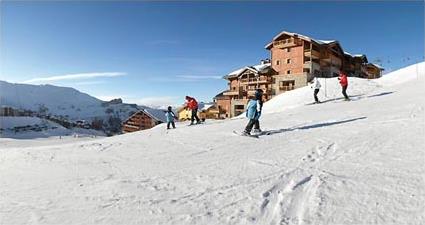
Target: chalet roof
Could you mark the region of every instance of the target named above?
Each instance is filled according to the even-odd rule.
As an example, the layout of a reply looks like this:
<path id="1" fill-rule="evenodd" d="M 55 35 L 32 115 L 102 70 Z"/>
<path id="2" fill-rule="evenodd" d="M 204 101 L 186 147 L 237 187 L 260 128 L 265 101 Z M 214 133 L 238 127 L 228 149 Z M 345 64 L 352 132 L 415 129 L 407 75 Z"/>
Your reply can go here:
<path id="1" fill-rule="evenodd" d="M 162 122 L 166 122 L 165 110 L 164 112 L 164 110 L 148 108 L 149 107 L 146 107 L 136 112 L 126 119 L 123 123 L 125 123 L 131 118 L 137 114 L 141 112 L 143 112 L 152 118 L 158 121 Z"/>
<path id="2" fill-rule="evenodd" d="M 237 70 L 234 71 L 223 77 L 225 79 L 231 78 L 233 77 L 237 77 L 247 70 L 249 70 L 255 73 L 262 73 L 266 71 L 270 68 L 271 64 L 272 63 L 263 63 L 265 64 L 260 64 L 252 66 L 246 66 Z"/>
<path id="3" fill-rule="evenodd" d="M 344 54 L 354 58 L 360 58 L 362 59 L 364 63 L 368 63 L 368 60 L 365 54 L 354 54 L 354 55 L 348 52 L 344 51 Z"/>
<path id="4" fill-rule="evenodd" d="M 215 105 L 214 103 L 203 103 L 203 106 L 201 107 L 199 107 L 199 111 L 207 110 Z"/>
<path id="5" fill-rule="evenodd" d="M 381 66 L 377 64 L 372 63 L 368 63 L 368 65 L 370 65 L 376 67 L 381 70 L 383 70 L 385 69 Z"/>
<path id="6" fill-rule="evenodd" d="M 143 110 L 144 112 L 154 119 L 161 122 L 167 122 L 165 114 L 166 111 L 158 109 L 147 108 Z"/>
<path id="7" fill-rule="evenodd" d="M 324 45 L 337 44 L 342 48 L 337 40 L 322 40 L 314 39 L 310 37 L 296 33 L 289 32 L 285 31 L 282 31 L 282 32 L 275 36 L 270 43 L 269 43 L 264 47 L 267 49 L 271 49 L 269 48 L 273 45 L 273 41 L 274 41 L 280 38 L 281 36 L 286 35 L 294 37 L 295 36 L 306 41 L 310 42 L 314 42 L 320 45 Z"/>

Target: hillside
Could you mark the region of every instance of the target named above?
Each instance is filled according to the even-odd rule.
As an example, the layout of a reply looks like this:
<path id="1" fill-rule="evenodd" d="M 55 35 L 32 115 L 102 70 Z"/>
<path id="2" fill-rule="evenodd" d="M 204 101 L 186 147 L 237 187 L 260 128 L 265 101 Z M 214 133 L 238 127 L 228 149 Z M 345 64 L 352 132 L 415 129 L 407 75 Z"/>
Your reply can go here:
<path id="1" fill-rule="evenodd" d="M 72 88 L 49 85 L 14 84 L 3 81 L 0 81 L 0 106 L 5 107 L 11 107 L 24 110 L 30 110 L 41 115 L 50 115 L 63 117 L 71 121 L 84 120 L 90 123 L 95 120 L 103 120 L 103 129 L 114 133 L 120 130 L 120 122 L 139 109 L 144 107 L 133 104 L 126 104 L 118 101 L 114 102 L 105 102 L 89 95 L 78 91 Z"/>
<path id="2" fill-rule="evenodd" d="M 189 127 L 179 123 L 177 129 L 167 131 L 163 124 L 149 130 L 89 141 L 61 142 L 57 140 L 41 142 L 36 140 L 22 142 L 10 140 L 0 152 L 0 224 L 365 224 L 425 224 L 424 155 L 425 115 L 423 97 L 425 93 L 425 63 L 420 63 L 391 73 L 380 79 L 374 81 L 350 78 L 348 95 L 355 95 L 349 103 L 340 99 L 339 88 L 336 80 L 328 79 L 326 85 L 327 91 L 322 90 L 319 96 L 325 103 L 317 105 L 305 105 L 312 102 L 312 90 L 308 87 L 285 93 L 266 103 L 261 120 L 262 128 L 270 131 L 272 135 L 262 136 L 258 139 L 233 135 L 232 130 L 242 130 L 247 121 L 243 118 L 212 122 L 202 125 Z"/>

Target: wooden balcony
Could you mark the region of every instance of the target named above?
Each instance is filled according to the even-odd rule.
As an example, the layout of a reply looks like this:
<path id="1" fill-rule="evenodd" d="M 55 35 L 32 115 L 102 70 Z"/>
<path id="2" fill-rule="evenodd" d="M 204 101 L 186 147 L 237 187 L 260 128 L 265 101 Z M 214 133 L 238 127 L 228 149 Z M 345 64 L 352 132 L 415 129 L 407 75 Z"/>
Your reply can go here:
<path id="1" fill-rule="evenodd" d="M 279 90 L 282 91 L 288 91 L 296 89 L 295 88 L 295 86 L 279 86 Z"/>
<path id="2" fill-rule="evenodd" d="M 232 96 L 239 95 L 239 91 L 227 91 L 223 93 L 223 95 L 228 96 Z"/>
<path id="3" fill-rule="evenodd" d="M 313 68 L 313 70 L 316 69 L 320 69 L 320 64 L 316 63 L 317 62 L 308 61 L 304 63 L 303 68 L 310 69 L 308 68 Z"/>
<path id="4" fill-rule="evenodd" d="M 302 41 L 299 39 L 289 38 L 291 39 L 287 39 L 275 41 L 273 43 L 273 47 L 280 48 L 284 48 L 293 47 L 297 46 L 302 45 Z"/>
<path id="5" fill-rule="evenodd" d="M 306 57 L 310 57 L 314 59 L 319 59 L 320 57 L 320 52 L 313 50 L 309 51 L 311 50 L 308 49 L 304 51 L 304 56 Z"/>
<path id="6" fill-rule="evenodd" d="M 270 83 L 272 82 L 272 78 L 270 77 L 260 77 L 259 79 L 255 78 L 248 78 L 240 79 L 240 82 L 244 84 L 258 84 L 256 83 L 261 84 Z"/>

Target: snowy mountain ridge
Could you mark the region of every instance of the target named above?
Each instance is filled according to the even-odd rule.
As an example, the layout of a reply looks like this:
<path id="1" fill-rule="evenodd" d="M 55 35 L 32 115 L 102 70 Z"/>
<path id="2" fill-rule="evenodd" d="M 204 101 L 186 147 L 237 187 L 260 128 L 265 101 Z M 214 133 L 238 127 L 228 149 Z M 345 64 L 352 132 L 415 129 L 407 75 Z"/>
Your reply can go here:
<path id="1" fill-rule="evenodd" d="M 83 120 L 89 123 L 96 121 L 100 121 L 104 130 L 109 133 L 119 133 L 121 127 L 121 121 L 125 120 L 129 116 L 138 110 L 146 107 L 133 104 L 125 104 L 119 99 L 113 100 L 108 102 L 100 100 L 94 97 L 70 87 L 62 87 L 51 85 L 42 85 L 16 84 L 0 81 L 0 107 L 10 107 L 23 110 L 30 110 L 41 116 L 46 115 L 57 117 L 64 117 L 66 120 L 73 121 Z"/>

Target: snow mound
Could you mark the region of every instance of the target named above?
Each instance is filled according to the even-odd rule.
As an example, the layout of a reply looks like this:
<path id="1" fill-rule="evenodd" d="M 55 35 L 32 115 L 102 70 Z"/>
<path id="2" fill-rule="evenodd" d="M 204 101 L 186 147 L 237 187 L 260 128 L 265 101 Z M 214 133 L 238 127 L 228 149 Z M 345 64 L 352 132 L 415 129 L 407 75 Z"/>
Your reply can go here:
<path id="1" fill-rule="evenodd" d="M 353 77 L 348 77 L 349 83 L 347 93 L 353 99 L 361 98 L 365 97 L 369 94 L 374 92 L 382 86 L 392 86 L 404 83 L 405 82 L 416 79 L 425 75 L 425 62 L 421 62 L 387 74 L 378 79 L 372 80 Z M 302 106 L 313 102 L 313 90 L 309 85 L 295 90 L 283 93 L 273 98 L 264 104 L 263 111 L 265 113 L 274 113 Z M 318 95 L 320 101 L 325 102 L 342 100 L 341 88 L 337 78 L 320 78 L 319 80 L 322 86 Z"/>
<path id="2" fill-rule="evenodd" d="M 391 86 L 404 83 L 411 80 L 417 79 L 421 77 L 425 76 L 425 62 L 421 62 L 421 63 L 414 64 L 409 66 L 392 72 L 384 75 L 384 76 L 376 80 L 376 82 L 382 85 L 387 86 Z"/>

